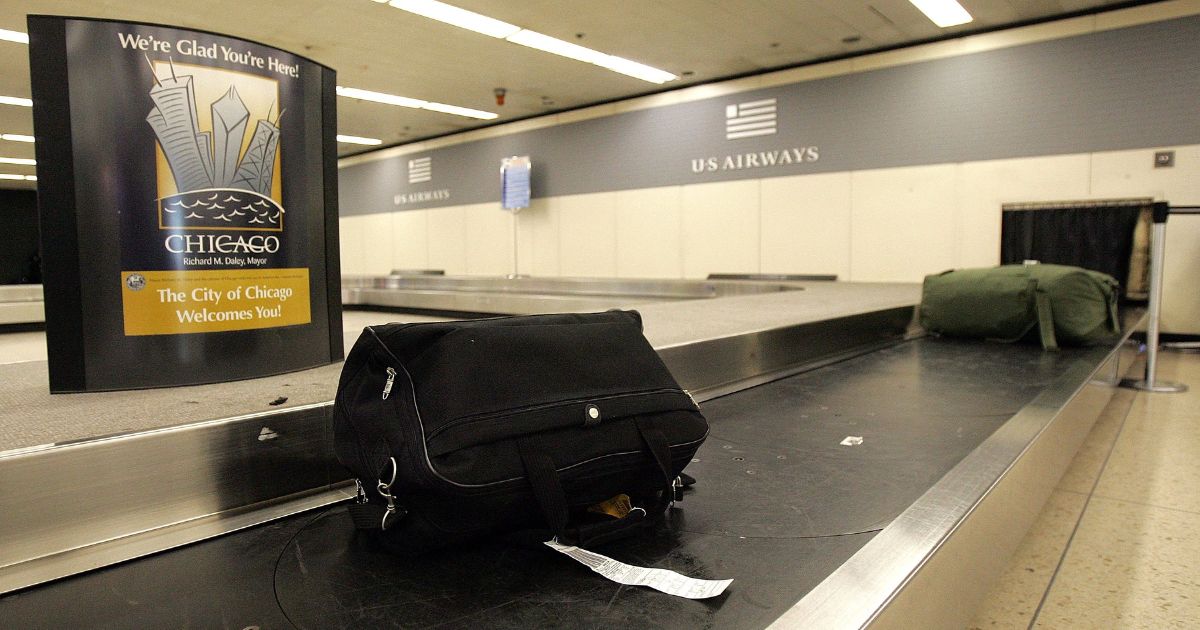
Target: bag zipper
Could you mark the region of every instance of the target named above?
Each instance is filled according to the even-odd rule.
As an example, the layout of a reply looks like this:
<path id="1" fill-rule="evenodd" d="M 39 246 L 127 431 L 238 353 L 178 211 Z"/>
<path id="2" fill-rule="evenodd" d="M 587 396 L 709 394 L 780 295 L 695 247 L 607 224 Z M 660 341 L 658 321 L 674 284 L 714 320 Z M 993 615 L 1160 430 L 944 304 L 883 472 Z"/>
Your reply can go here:
<path id="1" fill-rule="evenodd" d="M 601 397 L 569 399 L 539 404 L 513 409 L 494 412 L 475 414 L 454 419 L 443 425 L 434 429 L 428 434 L 427 439 L 432 439 L 445 431 L 467 424 L 503 417 L 510 416 L 557 407 L 593 401 L 603 402 L 616 399 L 669 393 L 689 395 L 685 390 L 671 388 L 659 388 L 635 392 L 631 392 Z"/>
<path id="2" fill-rule="evenodd" d="M 384 400 L 388 399 L 393 388 L 397 372 L 392 366 L 386 366 L 387 378 L 382 393 L 382 399 Z"/>
<path id="3" fill-rule="evenodd" d="M 562 481 L 584 481 L 620 470 L 624 462 L 635 457 L 646 457 L 646 450 L 638 450 L 605 454 L 556 469 L 556 472 L 563 476 Z M 478 484 L 461 484 L 449 480 L 445 480 L 456 487 L 454 491 L 463 492 L 470 495 L 483 496 L 511 492 L 514 485 L 525 485 L 527 477 L 522 476 Z M 696 440 L 673 445 L 670 447 L 681 451 L 672 453 L 671 460 L 673 465 L 686 464 L 692 456 L 686 454 L 687 449 L 699 442 L 703 442 L 708 436 L 707 431 L 704 436 Z M 586 468 L 586 474 L 572 477 L 572 473 Z"/>

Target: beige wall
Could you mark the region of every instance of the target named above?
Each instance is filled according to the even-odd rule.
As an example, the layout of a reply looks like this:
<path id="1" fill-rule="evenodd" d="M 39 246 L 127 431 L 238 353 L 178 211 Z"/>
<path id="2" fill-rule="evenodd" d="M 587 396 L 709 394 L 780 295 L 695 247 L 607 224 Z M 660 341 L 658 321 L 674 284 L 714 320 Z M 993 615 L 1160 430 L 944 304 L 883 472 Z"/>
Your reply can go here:
<path id="1" fill-rule="evenodd" d="M 383 274 L 398 268 L 436 268 L 455 274 L 649 278 L 701 278 L 712 272 L 824 273 L 855 281 L 919 281 L 924 275 L 955 267 L 994 265 L 999 259 L 1002 202 L 1150 197 L 1180 205 L 1200 205 L 1200 146 L 1196 145 L 819 174 L 536 199 L 515 218 L 492 203 L 341 218 L 342 271 L 347 274 Z M 582 120 L 767 87 L 1200 14 L 1200 0 L 1172 0 L 1105 13 L 991 33 L 680 90 L 487 128 L 343 159 L 342 166 Z M 1200 218 L 1180 217 L 1169 224 L 1162 323 L 1164 332 L 1200 334 L 1200 292 L 1194 291 L 1196 269 L 1200 269 Z M 1177 150 L 1175 168 L 1153 169 L 1153 152 L 1160 149 Z"/>
<path id="2" fill-rule="evenodd" d="M 807 175 L 537 199 L 514 219 L 494 203 L 341 218 L 342 272 L 380 274 L 395 268 L 440 268 L 451 274 L 503 275 L 515 272 L 537 276 L 699 278 L 713 272 L 830 273 L 854 281 L 919 281 L 924 275 L 954 267 L 989 265 L 999 262 L 1001 203 L 1011 202 L 1147 196 L 1181 205 L 1200 205 L 1200 147 L 1196 145 Z M 676 91 L 474 131 L 341 160 L 343 165 L 619 113 L 794 82 L 1048 40 L 1200 13 L 1200 0 L 1173 0 L 1088 16 L 968 37 Z M 1169 246 L 1189 257 L 1200 250 L 1200 235 L 1191 221 L 1177 221 Z M 1175 168 L 1153 169 L 1153 151 L 1168 148 L 1177 150 Z"/>
<path id="3" fill-rule="evenodd" d="M 712 272 L 829 273 L 854 281 L 919 281 L 924 275 L 954 267 L 989 265 L 999 262 L 1001 202 L 1152 196 L 1179 204 L 1200 204 L 1200 145 L 1176 147 L 1176 167 L 1153 169 L 1154 147 L 1138 150 L 989 161 L 809 175 L 568 196 L 540 199 L 516 216 L 516 272 L 539 276 L 701 278 Z M 342 218 L 341 223 L 343 273 L 386 273 L 394 268 L 441 268 L 449 274 L 505 275 L 514 272 L 513 217 L 493 203 Z"/>

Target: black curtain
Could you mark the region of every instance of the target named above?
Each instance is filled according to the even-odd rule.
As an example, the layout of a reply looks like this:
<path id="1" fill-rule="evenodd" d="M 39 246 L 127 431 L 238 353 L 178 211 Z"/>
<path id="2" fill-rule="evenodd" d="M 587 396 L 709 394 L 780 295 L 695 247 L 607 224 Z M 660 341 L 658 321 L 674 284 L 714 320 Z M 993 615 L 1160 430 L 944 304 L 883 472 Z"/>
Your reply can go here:
<path id="1" fill-rule="evenodd" d="M 1002 264 L 1020 263 L 1025 260 L 1037 260 L 1043 263 L 1071 265 L 1102 272 L 1114 277 L 1124 286 L 1128 278 L 1134 231 L 1144 205 L 1088 206 L 1076 207 L 1051 207 L 1039 209 L 1004 210 L 1002 220 Z"/>
<path id="2" fill-rule="evenodd" d="M 9 284 L 41 283 L 41 274 L 39 252 L 39 234 L 36 191 L 27 190 L 6 190 L 0 190 L 0 285 Z"/>

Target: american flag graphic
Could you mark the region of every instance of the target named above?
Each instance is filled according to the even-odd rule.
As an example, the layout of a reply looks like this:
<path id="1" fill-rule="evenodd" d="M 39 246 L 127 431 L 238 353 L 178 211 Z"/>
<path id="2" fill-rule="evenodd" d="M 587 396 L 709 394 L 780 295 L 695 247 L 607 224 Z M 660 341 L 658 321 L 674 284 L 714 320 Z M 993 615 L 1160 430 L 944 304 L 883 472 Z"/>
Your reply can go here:
<path id="1" fill-rule="evenodd" d="M 431 157 L 424 157 L 412 159 L 408 161 L 408 180 L 410 184 L 430 181 L 432 177 Z"/>
<path id="2" fill-rule="evenodd" d="M 726 106 L 726 139 L 730 140 L 749 137 L 776 134 L 776 98 L 771 98 Z"/>

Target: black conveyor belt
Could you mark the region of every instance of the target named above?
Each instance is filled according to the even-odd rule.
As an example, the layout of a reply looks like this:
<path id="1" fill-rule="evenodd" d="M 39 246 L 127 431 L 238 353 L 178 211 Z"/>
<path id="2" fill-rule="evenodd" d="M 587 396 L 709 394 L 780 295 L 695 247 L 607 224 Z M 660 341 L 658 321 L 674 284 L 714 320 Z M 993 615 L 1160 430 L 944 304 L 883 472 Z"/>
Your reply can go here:
<path id="1" fill-rule="evenodd" d="M 669 568 L 694 577 L 735 579 L 727 593 L 712 600 L 692 601 L 610 582 L 551 550 L 484 545 L 411 560 L 383 555 L 356 538 L 343 505 L 312 512 L 0 598 L 0 627 L 304 627 L 540 628 L 569 627 L 760 628 L 770 623 L 834 570 L 1062 372 L 1078 351 L 1045 354 L 1036 347 L 921 339 L 704 403 L 713 433 L 687 471 L 700 480 L 662 531 L 595 550 L 633 564 Z M 848 435 L 864 438 L 860 446 L 840 445 Z M 153 492 L 152 479 L 139 491 Z"/>

